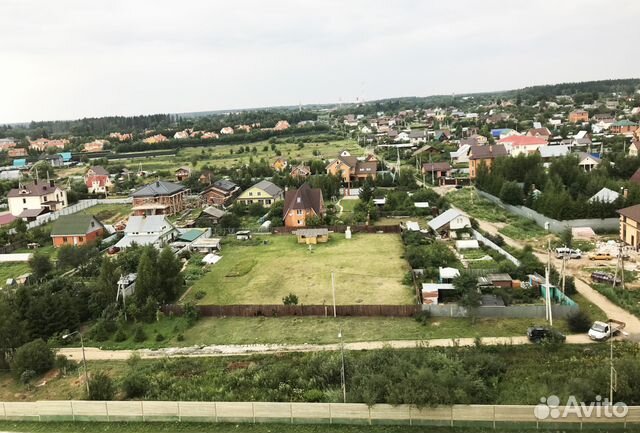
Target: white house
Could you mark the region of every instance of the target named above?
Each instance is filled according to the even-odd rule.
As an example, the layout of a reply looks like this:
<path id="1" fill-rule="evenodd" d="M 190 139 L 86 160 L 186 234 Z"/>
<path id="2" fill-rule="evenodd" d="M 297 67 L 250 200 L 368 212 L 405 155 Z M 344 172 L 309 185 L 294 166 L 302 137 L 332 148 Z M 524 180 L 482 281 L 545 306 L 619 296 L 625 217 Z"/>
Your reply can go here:
<path id="1" fill-rule="evenodd" d="M 410 141 L 410 137 L 408 132 L 402 131 L 401 133 L 400 131 L 394 139 L 394 142 L 406 142 Z"/>
<path id="2" fill-rule="evenodd" d="M 34 183 L 22 185 L 17 188 L 11 189 L 8 194 L 8 204 L 10 213 L 17 217 L 25 219 L 34 219 L 41 214 L 55 211 L 68 207 L 67 192 L 55 185 L 53 181 L 47 182 L 35 179 Z"/>
<path id="3" fill-rule="evenodd" d="M 179 234 L 177 228 L 167 219 L 165 215 L 151 215 L 147 216 L 130 216 L 124 231 L 125 235 L 115 246 L 123 249 L 135 244 L 142 246 L 151 245 L 160 248 L 175 239 Z"/>
<path id="4" fill-rule="evenodd" d="M 469 154 L 471 147 L 469 144 L 463 144 L 454 152 L 450 152 L 450 157 L 453 163 L 469 163 Z"/>
<path id="5" fill-rule="evenodd" d="M 529 155 L 534 153 L 540 149 L 540 148 L 548 145 L 548 141 L 540 137 L 528 136 L 522 136 L 515 135 L 503 138 L 497 141 L 498 144 L 503 144 L 509 155 L 513 157 L 516 157 L 520 155 Z"/>
<path id="6" fill-rule="evenodd" d="M 589 172 L 596 168 L 600 164 L 601 160 L 599 158 L 594 156 L 587 153 L 581 152 L 580 155 L 580 159 L 578 164 L 580 168 L 582 168 L 585 172 Z"/>
<path id="7" fill-rule="evenodd" d="M 637 157 L 639 153 L 640 147 L 640 140 L 634 140 L 630 145 L 628 151 L 628 155 L 631 157 Z"/>
<path id="8" fill-rule="evenodd" d="M 472 227 L 469 217 L 456 209 L 449 209 L 428 222 L 429 227 L 435 232 L 439 234 L 443 237 L 448 237 L 451 230 L 452 231 L 459 230 Z"/>

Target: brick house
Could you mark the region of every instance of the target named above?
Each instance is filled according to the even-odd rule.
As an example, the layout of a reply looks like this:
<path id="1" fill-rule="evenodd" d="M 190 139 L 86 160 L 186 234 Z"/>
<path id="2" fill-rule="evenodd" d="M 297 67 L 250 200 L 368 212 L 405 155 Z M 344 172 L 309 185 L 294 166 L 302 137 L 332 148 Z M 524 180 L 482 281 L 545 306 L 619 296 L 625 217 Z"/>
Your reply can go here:
<path id="1" fill-rule="evenodd" d="M 433 175 L 437 179 L 444 177 L 450 177 L 451 175 L 452 169 L 451 165 L 447 162 L 436 162 L 434 163 L 424 163 L 422 166 L 422 174 L 429 176 Z"/>
<path id="2" fill-rule="evenodd" d="M 588 111 L 582 110 L 576 110 L 569 113 L 568 119 L 570 123 L 577 123 L 588 122 L 589 118 L 589 114 Z"/>
<path id="3" fill-rule="evenodd" d="M 224 207 L 229 206 L 240 193 L 241 189 L 238 185 L 231 181 L 223 179 L 216 181 L 201 193 L 201 198 L 203 202 L 209 205 L 215 205 Z"/>
<path id="4" fill-rule="evenodd" d="M 634 133 L 639 128 L 638 124 L 627 119 L 624 119 L 617 121 L 610 126 L 610 132 L 616 134 L 625 134 L 630 135 Z"/>
<path id="5" fill-rule="evenodd" d="M 7 154 L 8 156 L 12 158 L 19 157 L 23 157 L 28 156 L 28 152 L 27 149 L 23 148 L 11 148 L 13 149 L 8 149 Z"/>
<path id="6" fill-rule="evenodd" d="M 94 141 L 86 143 L 83 146 L 83 151 L 86 152 L 100 152 L 104 150 L 104 145 L 108 144 L 108 140 L 94 140 Z"/>
<path id="7" fill-rule="evenodd" d="M 96 218 L 90 215 L 76 214 L 70 215 L 63 215 L 54 222 L 51 234 L 54 247 L 58 248 L 65 245 L 79 246 L 97 242 L 105 233 L 105 227 Z"/>
<path id="8" fill-rule="evenodd" d="M 154 215 L 172 215 L 186 209 L 185 198 L 187 194 L 188 190 L 182 185 L 164 181 L 156 181 L 152 183 L 144 186 L 132 193 L 133 203 L 133 212 L 135 216 Z"/>
<path id="9" fill-rule="evenodd" d="M 326 212 L 321 190 L 317 188 L 311 188 L 308 183 L 304 183 L 301 187 L 296 190 L 287 191 L 285 195 L 285 202 L 283 210 L 283 218 L 285 227 L 304 227 L 308 218 L 315 217 L 322 217 Z"/>
<path id="10" fill-rule="evenodd" d="M 495 159 L 499 157 L 504 157 L 508 155 L 504 145 L 486 145 L 484 146 L 471 146 L 469 156 L 469 176 L 472 180 L 476 178 L 478 168 L 483 164 L 490 169 Z"/>
<path id="11" fill-rule="evenodd" d="M 113 184 L 107 171 L 107 170 L 100 166 L 96 166 L 90 168 L 87 172 L 84 177 L 84 181 L 89 193 L 106 193 L 109 189 L 113 187 Z"/>
<path id="12" fill-rule="evenodd" d="M 30 140 L 29 148 L 42 152 L 43 152 L 50 148 L 60 149 L 64 149 L 65 146 L 69 144 L 69 140 L 65 139 L 59 140 L 52 140 L 44 138 L 41 138 L 36 140 Z"/>
<path id="13" fill-rule="evenodd" d="M 377 172 L 377 160 L 374 155 L 369 155 L 363 159 L 360 159 L 351 155 L 348 151 L 343 151 L 337 158 L 329 163 L 326 167 L 327 174 L 340 177 L 344 183 L 347 183 L 358 180 L 365 180 L 368 176 L 375 180 Z"/>

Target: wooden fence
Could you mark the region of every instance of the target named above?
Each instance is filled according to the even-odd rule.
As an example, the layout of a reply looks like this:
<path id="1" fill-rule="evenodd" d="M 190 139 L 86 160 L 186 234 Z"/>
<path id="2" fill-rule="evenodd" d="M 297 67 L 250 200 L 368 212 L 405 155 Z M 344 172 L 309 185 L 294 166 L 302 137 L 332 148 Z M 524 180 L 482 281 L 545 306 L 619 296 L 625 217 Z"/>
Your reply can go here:
<path id="1" fill-rule="evenodd" d="M 534 406 L 498 405 L 462 405 L 427 407 L 421 408 L 409 405 L 394 406 L 385 404 L 371 406 L 350 403 L 223 402 L 137 401 L 39 401 L 35 402 L 0 402 L 0 421 L 61 421 L 148 422 L 161 421 L 182 422 L 241 423 L 334 424 L 439 426 L 488 428 L 498 429 L 504 426 L 513 428 L 515 424 L 528 430 L 543 429 L 548 432 L 551 428 L 561 431 L 571 429 L 580 430 L 599 427 L 601 432 L 612 428 L 619 430 L 640 425 L 640 407 L 632 406 L 621 416 L 611 416 L 611 411 L 594 410 L 588 415 L 570 413 L 566 416 L 537 418 Z M 564 414 L 564 407 L 560 406 L 558 413 Z"/>
<path id="2" fill-rule="evenodd" d="M 201 316 L 206 317 L 270 317 L 293 316 L 314 316 L 327 317 L 333 315 L 333 305 L 285 305 L 275 304 L 273 305 L 198 305 L 197 307 Z M 336 305 L 336 315 L 342 317 L 411 317 L 421 311 L 421 305 Z M 185 312 L 182 305 L 168 304 L 162 307 L 163 313 L 180 316 Z"/>
<path id="3" fill-rule="evenodd" d="M 350 227 L 351 233 L 401 233 L 401 228 L 399 224 L 394 224 L 392 225 L 352 225 L 350 226 L 345 225 L 323 226 L 313 227 L 316 228 L 326 228 L 331 232 L 340 233 L 344 233 L 347 227 Z M 298 227 L 276 227 L 271 230 L 275 234 L 286 234 L 301 229 Z"/>

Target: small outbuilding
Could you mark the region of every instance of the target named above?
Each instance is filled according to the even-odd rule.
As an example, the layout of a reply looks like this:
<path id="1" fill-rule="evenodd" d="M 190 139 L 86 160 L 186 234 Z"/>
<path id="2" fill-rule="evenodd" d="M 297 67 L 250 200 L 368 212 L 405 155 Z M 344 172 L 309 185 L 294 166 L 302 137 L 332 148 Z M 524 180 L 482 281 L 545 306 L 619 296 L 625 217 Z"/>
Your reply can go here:
<path id="1" fill-rule="evenodd" d="M 329 236 L 328 229 L 324 228 L 317 228 L 313 229 L 300 229 L 293 232 L 297 237 L 297 242 L 305 244 L 312 244 L 325 243 L 329 241 Z"/>

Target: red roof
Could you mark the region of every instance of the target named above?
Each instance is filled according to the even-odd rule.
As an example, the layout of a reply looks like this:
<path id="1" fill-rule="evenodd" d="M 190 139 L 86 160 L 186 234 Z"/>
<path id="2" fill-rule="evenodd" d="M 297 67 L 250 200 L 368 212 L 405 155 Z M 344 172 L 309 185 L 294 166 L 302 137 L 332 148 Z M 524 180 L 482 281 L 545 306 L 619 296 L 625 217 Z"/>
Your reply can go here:
<path id="1" fill-rule="evenodd" d="M 547 140 L 539 137 L 529 136 L 511 136 L 498 140 L 498 144 L 509 144 L 512 146 L 541 145 L 545 145 L 548 144 Z"/>
<path id="2" fill-rule="evenodd" d="M 109 178 L 108 176 L 102 175 L 96 175 L 94 176 L 88 176 L 86 180 L 86 186 L 88 187 L 92 187 L 95 181 L 96 182 L 97 182 L 100 187 L 101 187 L 105 186 Z"/>
<path id="3" fill-rule="evenodd" d="M 0 215 L 0 226 L 7 225 L 15 221 L 16 217 L 10 213 L 8 213 Z"/>

